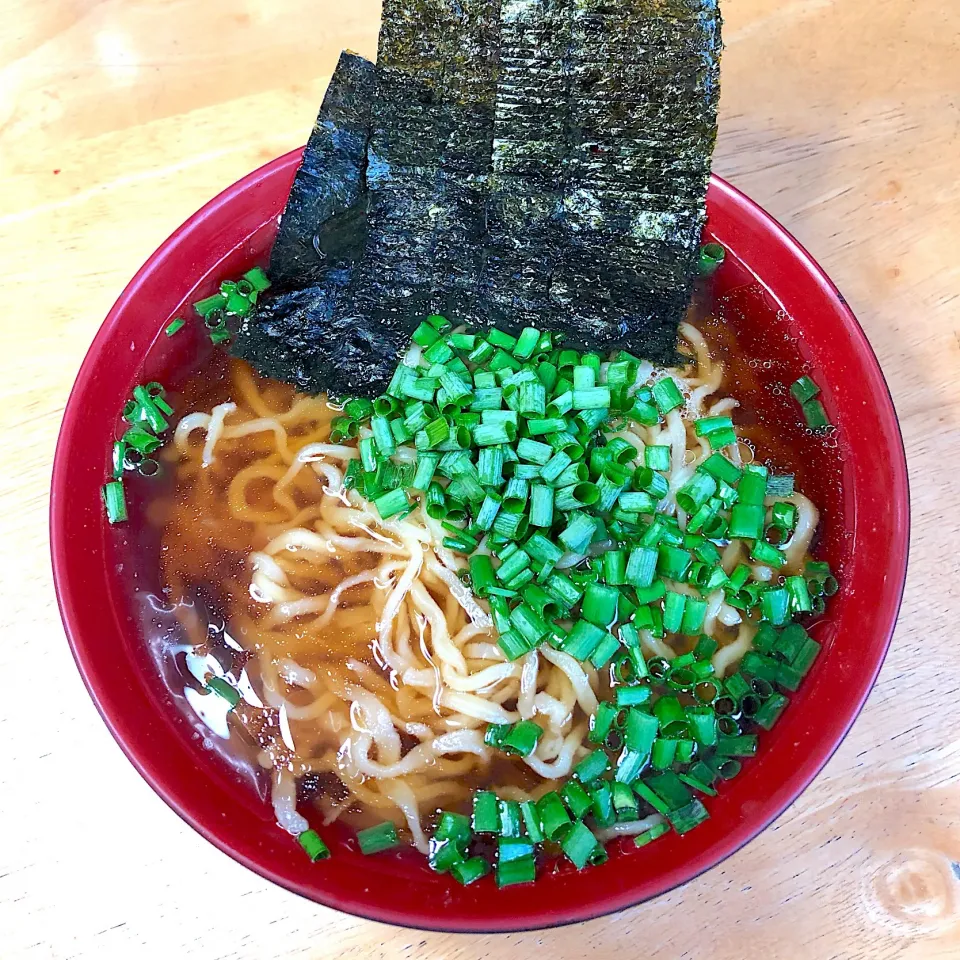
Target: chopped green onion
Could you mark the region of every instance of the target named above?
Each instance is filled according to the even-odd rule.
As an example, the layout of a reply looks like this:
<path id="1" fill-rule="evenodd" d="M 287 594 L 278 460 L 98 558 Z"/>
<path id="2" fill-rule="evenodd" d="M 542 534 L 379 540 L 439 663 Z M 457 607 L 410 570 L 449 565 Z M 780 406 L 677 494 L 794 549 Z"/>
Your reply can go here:
<path id="1" fill-rule="evenodd" d="M 619 507 L 623 510 L 629 512 L 648 513 L 652 514 L 655 510 L 658 502 L 649 494 L 644 492 L 623 493 L 619 499 Z"/>
<path id="2" fill-rule="evenodd" d="M 462 885 L 467 885 L 484 876 L 491 871 L 490 865 L 483 857 L 475 856 L 468 859 L 457 862 L 451 865 L 450 870 L 451 875 Z"/>
<path id="3" fill-rule="evenodd" d="M 547 624 L 525 603 L 521 603 L 510 612 L 510 620 L 514 628 L 519 633 L 532 645 L 536 645 L 546 636 L 549 631 Z"/>
<path id="4" fill-rule="evenodd" d="M 610 783 L 601 779 L 587 788 L 589 794 L 591 798 L 591 812 L 596 825 L 601 828 L 611 826 L 615 821 L 615 814 L 613 806 L 612 790 Z"/>
<path id="5" fill-rule="evenodd" d="M 227 701 L 231 709 L 235 708 L 242 698 L 238 690 L 224 679 L 217 677 L 210 677 L 206 682 L 206 688 L 223 699 Z"/>
<path id="6" fill-rule="evenodd" d="M 790 594 L 785 588 L 766 589 L 761 596 L 761 611 L 764 618 L 776 626 L 785 624 L 789 620 Z"/>
<path id="7" fill-rule="evenodd" d="M 300 833 L 297 838 L 299 843 L 309 858 L 313 862 L 329 858 L 331 854 L 329 849 L 317 832 L 311 829 L 309 829 Z"/>
<path id="8" fill-rule="evenodd" d="M 657 572 L 666 579 L 678 581 L 684 581 L 693 561 L 691 554 L 683 549 L 666 545 L 661 545 L 658 550 Z"/>
<path id="9" fill-rule="evenodd" d="M 585 620 L 578 620 L 564 641 L 562 648 L 563 652 L 582 662 L 588 659 L 603 639 L 606 632 L 598 626 Z"/>
<path id="10" fill-rule="evenodd" d="M 718 736 L 716 713 L 710 706 L 692 706 L 685 709 L 686 719 L 691 733 L 696 741 L 703 746 L 712 746 L 716 744 Z"/>
<path id="11" fill-rule="evenodd" d="M 652 768 L 656 770 L 666 770 L 672 766 L 677 756 L 678 740 L 664 738 L 660 737 L 653 743 L 650 760 Z"/>
<path id="12" fill-rule="evenodd" d="M 579 819 L 585 815 L 591 806 L 591 798 L 582 785 L 576 780 L 568 780 L 560 790 L 560 795 L 574 818 Z"/>
<path id="13" fill-rule="evenodd" d="M 497 642 L 507 659 L 512 662 L 529 653 L 533 648 L 523 636 L 516 631 L 511 629 L 498 629 L 498 633 Z"/>
<path id="14" fill-rule="evenodd" d="M 561 830 L 572 821 L 558 793 L 550 791 L 537 801 L 536 806 L 544 835 L 550 840 L 556 839 Z"/>
<path id="15" fill-rule="evenodd" d="M 420 452 L 417 457 L 416 468 L 411 485 L 412 489 L 426 492 L 433 480 L 440 458 L 437 453 Z"/>
<path id="16" fill-rule="evenodd" d="M 542 727 L 530 720 L 523 720 L 513 726 L 509 733 L 502 741 L 500 745 L 502 750 L 522 756 L 528 756 L 533 753 L 543 733 Z"/>
<path id="17" fill-rule="evenodd" d="M 583 783 L 588 783 L 602 776 L 610 767 L 607 755 L 604 750 L 594 750 L 576 764 L 573 770 L 574 775 Z"/>
<path id="18" fill-rule="evenodd" d="M 255 267 L 248 271 L 243 275 L 244 279 L 250 283 L 256 292 L 263 292 L 271 286 L 271 283 L 262 267 Z"/>
<path id="19" fill-rule="evenodd" d="M 554 515 L 554 492 L 552 488 L 541 484 L 533 484 L 530 489 L 530 524 L 537 527 L 548 528 L 552 526 Z"/>
<path id="20" fill-rule="evenodd" d="M 663 445 L 651 445 L 644 448 L 644 465 L 647 469 L 655 471 L 668 471 L 670 468 L 671 456 L 671 447 Z"/>
<path id="21" fill-rule="evenodd" d="M 758 711 L 754 714 L 753 721 L 766 730 L 770 730 L 779 718 L 789 702 L 787 697 L 779 693 L 774 693 L 763 703 Z"/>
<path id="22" fill-rule="evenodd" d="M 791 497 L 794 493 L 794 474 L 777 475 L 768 476 L 766 488 L 766 497 Z M 796 508 L 793 504 L 785 503 L 779 503 L 774 505 L 774 509 L 792 507 L 795 512 Z M 792 528 L 793 524 L 786 523 L 780 524 L 775 518 L 774 523 L 778 525 L 788 526 Z"/>
<path id="23" fill-rule="evenodd" d="M 474 794 L 473 802 L 472 826 L 475 833 L 499 833 L 500 826 L 498 800 L 494 793 L 487 791 L 479 791 Z"/>
<path id="24" fill-rule="evenodd" d="M 633 789 L 639 797 L 643 800 L 658 813 L 664 815 L 669 811 L 670 807 L 658 794 L 653 791 L 647 783 L 642 780 L 639 780 L 633 784 Z"/>
<path id="25" fill-rule="evenodd" d="M 438 314 L 434 314 L 426 317 L 426 322 L 430 324 L 440 333 L 444 333 L 451 328 L 452 325 L 449 320 L 443 316 Z"/>
<path id="26" fill-rule="evenodd" d="M 652 697 L 652 692 L 650 687 L 643 685 L 636 686 L 617 686 L 615 694 L 615 702 L 618 707 L 624 707 L 637 706 L 645 703 Z"/>
<path id="27" fill-rule="evenodd" d="M 709 813 L 699 800 L 694 799 L 684 807 L 669 811 L 666 815 L 677 834 L 683 835 L 709 819 Z"/>
<path id="28" fill-rule="evenodd" d="M 606 739 L 617 713 L 617 709 L 609 702 L 601 701 L 598 705 L 597 712 L 590 717 L 588 740 L 594 743 L 603 743 Z"/>
<path id="29" fill-rule="evenodd" d="M 659 722 L 656 716 L 637 709 L 628 710 L 625 734 L 625 743 L 628 749 L 634 752 L 645 756 L 649 755 L 656 738 L 659 728 Z"/>
<path id="30" fill-rule="evenodd" d="M 474 427 L 473 434 L 474 441 L 479 447 L 491 446 L 513 442 L 516 438 L 517 428 L 509 419 L 499 422 L 482 423 Z"/>
<path id="31" fill-rule="evenodd" d="M 518 859 L 498 862 L 496 870 L 496 880 L 498 888 L 524 883 L 534 882 L 536 875 L 535 861 L 532 854 Z"/>
<path id="32" fill-rule="evenodd" d="M 801 405 L 811 400 L 820 393 L 820 388 L 809 376 L 803 375 L 791 385 L 790 391 L 793 396 Z"/>
<path id="33" fill-rule="evenodd" d="M 601 387 L 574 388 L 572 395 L 572 409 L 579 410 L 608 410 L 611 403 L 610 387 L 603 386 Z"/>
<path id="34" fill-rule="evenodd" d="M 108 522 L 112 524 L 126 521 L 128 516 L 122 481 L 118 479 L 104 485 L 102 492 Z"/>
<path id="35" fill-rule="evenodd" d="M 744 503 L 737 503 L 732 507 L 728 533 L 731 539 L 739 539 L 758 540 L 762 537 L 764 521 L 764 508 L 760 505 Z"/>
<path id="36" fill-rule="evenodd" d="M 522 831 L 522 817 L 519 802 L 511 800 L 498 800 L 498 831 L 501 838 L 520 838 Z"/>
<path id="37" fill-rule="evenodd" d="M 659 697 L 654 705 L 653 712 L 659 722 L 660 730 L 664 736 L 671 737 L 685 732 L 687 728 L 687 718 L 683 707 L 677 697 L 669 695 Z"/>
<path id="38" fill-rule="evenodd" d="M 830 422 L 823 405 L 818 399 L 811 399 L 802 404 L 802 411 L 808 427 L 813 430 L 817 430 L 824 427 L 830 426 Z"/>
<path id="39" fill-rule="evenodd" d="M 768 471 L 765 467 L 755 464 L 751 464 L 743 467 L 742 476 L 738 488 L 738 496 L 740 504 L 762 505 L 766 496 L 766 490 L 768 479 Z"/>
<path id="40" fill-rule="evenodd" d="M 801 677 L 806 675 L 809 671 L 821 650 L 819 643 L 811 638 L 807 637 L 791 664 L 791 667 L 799 673 Z"/>
<path id="41" fill-rule="evenodd" d="M 430 422 L 415 434 L 415 443 L 418 450 L 429 450 L 437 447 L 448 439 L 450 432 L 450 426 L 445 418 L 439 417 Z"/>
<path id="42" fill-rule="evenodd" d="M 757 736 L 752 734 L 729 737 L 720 737 L 717 744 L 716 753 L 718 757 L 751 757 L 755 755 L 757 747 Z"/>
<path id="43" fill-rule="evenodd" d="M 391 822 L 385 822 L 379 825 L 362 830 L 357 833 L 357 838 L 362 854 L 369 855 L 390 849 L 400 845 L 400 841 L 397 835 L 395 825 Z"/>
<path id="44" fill-rule="evenodd" d="M 561 847 L 564 853 L 578 869 L 583 869 L 588 863 L 598 843 L 593 833 L 581 821 L 574 824 L 564 835 L 561 841 Z"/>
<path id="45" fill-rule="evenodd" d="M 560 542 L 572 553 L 582 553 L 590 543 L 596 530 L 596 525 L 594 520 L 586 514 L 579 512 L 568 513 L 568 525 L 559 535 Z"/>
<path id="46" fill-rule="evenodd" d="M 714 242 L 710 242 L 703 245 L 700 249 L 698 264 L 698 272 L 703 277 L 707 277 L 711 276 L 718 270 L 725 260 L 726 252 L 723 246 Z"/>
<path id="47" fill-rule="evenodd" d="M 485 744 L 498 748 L 502 745 L 503 740 L 510 732 L 512 725 L 508 723 L 506 724 L 492 724 L 488 725 L 484 738 Z"/>
<path id="48" fill-rule="evenodd" d="M 395 489 L 375 499 L 374 503 L 378 510 L 382 519 L 386 520 L 406 510 L 409 506 L 409 502 L 406 494 L 402 489 Z"/>
<path id="49" fill-rule="evenodd" d="M 661 414 L 665 415 L 675 409 L 683 405 L 684 401 L 683 395 L 672 378 L 668 376 L 655 383 L 652 388 L 652 397 Z"/>
<path id="50" fill-rule="evenodd" d="M 544 840 L 544 836 L 538 812 L 534 801 L 525 801 L 520 803 L 521 815 L 522 815 L 527 836 L 532 843 L 539 843 Z"/>
<path id="51" fill-rule="evenodd" d="M 193 307 L 197 314 L 205 319 L 215 312 L 223 309 L 226 305 L 227 300 L 222 294 L 218 293 L 193 303 Z"/>
<path id="52" fill-rule="evenodd" d="M 740 481 L 741 470 L 732 464 L 722 453 L 713 453 L 697 468 L 705 471 L 714 477 L 732 486 Z"/>
<path id="53" fill-rule="evenodd" d="M 676 496 L 678 506 L 687 513 L 693 513 L 713 496 L 717 488 L 717 481 L 708 473 L 696 471 L 688 482 L 681 487 Z"/>
<path id="54" fill-rule="evenodd" d="M 589 660 L 592 665 L 598 670 L 602 669 L 607 665 L 617 652 L 620 646 L 618 640 L 607 632 L 590 655 Z"/>
<path id="55" fill-rule="evenodd" d="M 112 449 L 112 475 L 115 480 L 121 479 L 124 472 L 127 468 L 128 464 L 128 458 L 127 445 L 124 440 L 119 440 L 114 442 Z"/>
<path id="56" fill-rule="evenodd" d="M 670 827 L 662 823 L 654 826 L 634 837 L 634 842 L 635 846 L 642 847 L 647 845 L 662 836 L 670 832 Z"/>
<path id="57" fill-rule="evenodd" d="M 685 595 L 673 591 L 667 590 L 664 600 L 663 615 L 663 621 L 664 629 L 669 633 L 678 633 L 681 627 L 684 609 L 687 599 Z"/>
<path id="58" fill-rule="evenodd" d="M 611 792 L 614 812 L 617 820 L 621 822 L 632 821 L 639 819 L 638 803 L 630 784 L 620 781 L 614 781 L 611 785 Z"/>
<path id="59" fill-rule="evenodd" d="M 647 762 L 647 756 L 638 752 L 626 748 L 618 758 L 614 781 L 625 784 L 631 784 L 636 780 Z"/>
<path id="60" fill-rule="evenodd" d="M 590 583 L 587 588 L 583 599 L 582 610 L 582 616 L 592 623 L 602 627 L 610 626 L 615 620 L 617 615 L 617 608 L 620 592 L 614 587 L 598 583 Z"/>
<path id="61" fill-rule="evenodd" d="M 693 636 L 699 634 L 703 625 L 707 608 L 707 601 L 696 599 L 692 597 L 687 597 L 684 606 L 679 632 L 684 635 Z"/>
<path id="62" fill-rule="evenodd" d="M 708 437 L 713 433 L 720 431 L 727 431 L 733 428 L 732 419 L 728 416 L 713 416 L 698 419 L 694 423 L 695 434 L 699 437 Z"/>

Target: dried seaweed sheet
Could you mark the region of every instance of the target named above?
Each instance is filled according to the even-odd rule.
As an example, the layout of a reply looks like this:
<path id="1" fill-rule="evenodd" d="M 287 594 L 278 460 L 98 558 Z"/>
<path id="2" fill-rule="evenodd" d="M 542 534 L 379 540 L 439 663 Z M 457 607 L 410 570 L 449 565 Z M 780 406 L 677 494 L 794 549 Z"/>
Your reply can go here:
<path id="1" fill-rule="evenodd" d="M 416 323 L 431 311 L 445 311 L 467 320 L 474 319 L 481 270 L 496 87 L 495 61 L 499 0 L 386 0 L 381 31 L 366 173 L 367 234 L 363 258 L 354 270 L 338 270 L 307 289 L 270 297 L 240 331 L 237 352 L 254 360 L 260 369 L 312 391 L 326 390 L 335 395 L 380 393 L 390 378 L 398 356 Z M 264 337 L 273 343 L 273 362 L 266 367 L 255 354 L 264 349 Z"/>
<path id="2" fill-rule="evenodd" d="M 719 85 L 720 17 L 715 0 L 504 0 L 490 210 L 490 252 L 483 290 L 494 319 L 504 323 L 518 317 L 566 330 L 589 346 L 624 346 L 655 360 L 674 358 L 677 326 L 689 304 L 700 235 L 705 221 L 705 198 L 715 137 Z"/>
<path id="3" fill-rule="evenodd" d="M 366 158 L 375 81 L 375 65 L 356 54 L 343 53 L 328 88 L 315 125 L 294 180 L 271 255 L 269 271 L 274 286 L 257 310 L 242 321 L 232 348 L 235 355 L 251 361 L 261 373 L 315 393 L 327 389 L 315 370 L 314 358 L 320 344 L 325 342 L 337 297 L 350 284 L 356 260 L 363 255 L 366 242 Z"/>
<path id="4" fill-rule="evenodd" d="M 401 321 L 431 309 L 455 311 L 466 319 L 475 302 L 483 255 L 487 182 L 491 161 L 496 83 L 496 57 L 499 0 L 418 0 L 414 3 L 388 1 L 385 5 L 378 60 L 378 95 L 373 114 L 369 159 L 369 242 L 362 270 L 369 283 L 358 291 L 374 311 L 379 310 Z"/>
<path id="5" fill-rule="evenodd" d="M 363 177 L 352 179 L 361 199 L 346 210 L 368 210 L 364 257 L 354 266 L 355 248 L 322 247 L 327 263 L 313 286 L 267 298 L 238 337 L 238 351 L 267 373 L 312 391 L 374 395 L 383 389 L 413 326 L 426 314 L 439 310 L 462 322 L 516 326 L 528 323 L 565 331 L 592 347 L 620 345 L 655 360 L 674 360 L 677 326 L 689 304 L 716 128 L 721 20 L 714 0 L 386 0 L 384 12 L 363 197 Z M 321 142 L 336 147 L 344 139 L 332 136 Z M 338 236 L 322 226 L 313 236 Z"/>
<path id="6" fill-rule="evenodd" d="M 341 57 L 330 83 L 295 177 L 272 251 L 268 272 L 277 289 L 300 288 L 320 281 L 329 269 L 361 258 L 366 243 L 366 158 L 375 85 L 375 68 L 371 61 L 345 51 Z"/>

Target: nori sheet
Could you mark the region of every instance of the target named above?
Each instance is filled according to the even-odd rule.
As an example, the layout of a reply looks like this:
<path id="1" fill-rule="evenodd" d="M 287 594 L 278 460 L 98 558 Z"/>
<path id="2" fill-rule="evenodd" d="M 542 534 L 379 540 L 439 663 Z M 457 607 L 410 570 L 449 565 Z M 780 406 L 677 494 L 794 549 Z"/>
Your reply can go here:
<path id="1" fill-rule="evenodd" d="M 500 69 L 492 183 L 489 258 L 483 293 L 498 322 L 519 318 L 566 331 L 590 347 L 622 346 L 646 357 L 667 362 L 675 358 L 677 327 L 690 302 L 715 137 L 719 89 L 720 17 L 716 0 L 503 0 Z"/>
<path id="2" fill-rule="evenodd" d="M 231 352 L 249 361 L 263 374 L 292 384 L 315 394 L 327 390 L 314 361 L 320 345 L 329 343 L 329 330 L 337 297 L 349 285 L 366 245 L 366 164 L 375 81 L 375 64 L 345 51 L 338 62 L 293 183 L 272 251 L 268 272 L 274 285 L 254 311 L 241 321 Z M 359 362 L 346 343 L 334 343 L 340 362 L 348 369 Z"/>
<path id="3" fill-rule="evenodd" d="M 293 219 L 291 251 L 304 254 L 312 272 L 285 278 L 240 330 L 236 351 L 267 373 L 314 392 L 373 396 L 383 390 L 410 332 L 425 314 L 442 311 L 458 322 L 516 327 L 529 323 L 565 332 L 591 348 L 621 346 L 654 360 L 674 360 L 678 325 L 690 301 L 714 143 L 719 90 L 720 14 L 714 0 L 386 0 L 373 98 L 366 171 L 356 159 L 356 138 L 341 137 L 333 120 L 320 144 L 347 182 L 346 194 L 325 187 L 322 195 L 335 207 L 342 196 L 358 198 L 321 224 L 322 204 Z M 310 260 L 304 224 L 326 255 L 321 266 Z M 365 209 L 367 226 L 363 257 L 355 264 L 362 227 L 350 216 Z M 357 103 L 346 84 L 333 102 Z M 340 152 L 347 142 L 354 151 L 348 160 Z"/>
<path id="4" fill-rule="evenodd" d="M 390 0 L 385 4 L 377 66 L 378 86 L 371 133 L 368 169 L 368 246 L 346 309 L 352 325 L 381 328 L 401 349 L 416 323 L 431 312 L 446 312 L 468 322 L 472 318 L 482 264 L 487 182 L 491 161 L 496 78 L 495 59 L 498 0 L 420 0 L 415 4 Z"/>
<path id="5" fill-rule="evenodd" d="M 358 260 L 363 255 L 366 239 L 366 158 L 375 85 L 375 67 L 371 62 L 355 54 L 344 51 L 333 75 L 295 177 L 271 254 L 268 274 L 278 290 L 304 287 L 320 281 L 330 268 Z"/>
<path id="6" fill-rule="evenodd" d="M 252 360 L 262 371 L 312 391 L 325 390 L 335 396 L 382 393 L 413 328 L 428 313 L 442 311 L 466 321 L 477 320 L 477 290 L 484 261 L 484 235 L 496 89 L 496 58 L 499 0 L 385 0 L 366 171 L 367 228 L 364 255 L 357 266 L 326 273 L 318 283 L 298 291 L 269 296 L 241 328 L 235 352 Z M 260 360 L 260 353 L 269 354 L 270 363 Z"/>

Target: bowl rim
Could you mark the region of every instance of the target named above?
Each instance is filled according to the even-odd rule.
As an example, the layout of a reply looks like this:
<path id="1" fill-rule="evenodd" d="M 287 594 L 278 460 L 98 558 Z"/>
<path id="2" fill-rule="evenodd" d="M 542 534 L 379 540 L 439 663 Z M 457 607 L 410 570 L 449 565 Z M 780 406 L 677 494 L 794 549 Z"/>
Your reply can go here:
<path id="1" fill-rule="evenodd" d="M 842 294 L 806 249 L 779 222 L 738 189 L 716 174 L 711 175 L 710 192 L 721 195 L 765 232 L 775 235 L 788 251 L 794 265 L 816 283 L 842 317 L 848 333 L 856 340 L 857 351 L 883 391 L 878 398 L 878 414 L 893 442 L 894 461 L 889 466 L 894 479 L 890 509 L 900 517 L 891 545 L 890 562 L 894 585 L 886 602 L 885 638 L 872 672 L 860 680 L 861 692 L 855 702 L 848 704 L 848 718 L 837 736 L 810 754 L 802 778 L 790 792 L 792 796 L 752 825 L 743 838 L 723 846 L 706 862 L 694 861 L 669 885 L 650 897 L 626 893 L 606 898 L 613 901 L 545 922 L 512 924 L 507 921 L 476 928 L 410 921 L 387 910 L 359 908 L 358 904 L 329 903 L 311 895 L 276 871 L 247 857 L 187 810 L 178 797 L 120 733 L 101 697 L 100 685 L 80 635 L 81 630 L 67 599 L 65 485 L 69 482 L 66 460 L 69 437 L 76 431 L 80 401 L 125 310 L 138 296 L 143 282 L 166 256 L 187 240 L 196 224 L 225 206 L 270 174 L 283 170 L 301 157 L 302 146 L 266 163 L 226 188 L 195 212 L 158 246 L 127 284 L 102 323 L 84 357 L 67 400 L 53 459 L 49 511 L 50 549 L 54 587 L 65 634 L 78 671 L 97 710 L 120 749 L 154 791 L 186 823 L 225 854 L 267 880 L 318 904 L 364 919 L 412 929 L 471 934 L 506 933 L 548 929 L 601 918 L 661 897 L 716 867 L 757 837 L 792 806 L 832 758 L 862 711 L 887 656 L 898 618 L 906 583 L 911 527 L 909 479 L 902 433 L 890 389 L 873 348 Z"/>

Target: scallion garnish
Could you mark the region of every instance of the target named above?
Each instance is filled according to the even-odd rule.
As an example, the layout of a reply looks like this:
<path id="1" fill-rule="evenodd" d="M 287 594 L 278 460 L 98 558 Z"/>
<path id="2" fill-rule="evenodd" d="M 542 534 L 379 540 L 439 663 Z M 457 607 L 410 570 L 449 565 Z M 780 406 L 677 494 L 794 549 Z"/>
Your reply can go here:
<path id="1" fill-rule="evenodd" d="M 475 856 L 466 860 L 462 860 L 453 864 L 450 869 L 451 874 L 461 885 L 468 885 L 488 874 L 491 869 L 490 864 L 480 856 Z"/>
<path id="2" fill-rule="evenodd" d="M 806 423 L 809 428 L 815 431 L 831 425 L 822 402 L 818 398 L 821 392 L 819 386 L 809 376 L 803 375 L 790 386 L 790 392 L 800 405 Z"/>
<path id="3" fill-rule="evenodd" d="M 113 524 L 126 521 L 128 516 L 122 481 L 118 479 L 107 483 L 103 488 L 103 497 L 108 521 Z"/>
<path id="4" fill-rule="evenodd" d="M 724 262 L 726 254 L 725 249 L 722 245 L 715 242 L 710 242 L 703 245 L 700 249 L 698 264 L 698 270 L 701 276 L 708 277 L 715 273 Z"/>
<path id="5" fill-rule="evenodd" d="M 231 709 L 235 708 L 241 699 L 240 692 L 232 685 L 222 678 L 218 677 L 210 677 L 206 682 L 207 689 L 227 701 Z"/>
<path id="6" fill-rule="evenodd" d="M 328 859 L 331 855 L 330 850 L 316 831 L 309 829 L 299 834 L 297 838 L 299 843 L 311 861 L 315 862 L 319 860 Z"/>
<path id="7" fill-rule="evenodd" d="M 393 848 L 400 844 L 395 825 L 391 822 L 385 822 L 379 825 L 362 830 L 357 833 L 357 838 L 362 854 L 369 855 Z"/>

